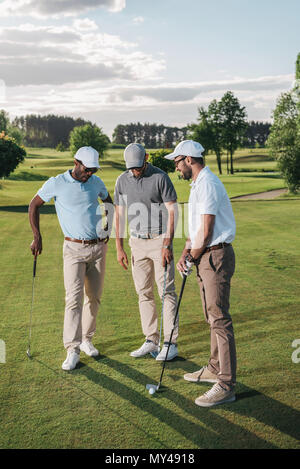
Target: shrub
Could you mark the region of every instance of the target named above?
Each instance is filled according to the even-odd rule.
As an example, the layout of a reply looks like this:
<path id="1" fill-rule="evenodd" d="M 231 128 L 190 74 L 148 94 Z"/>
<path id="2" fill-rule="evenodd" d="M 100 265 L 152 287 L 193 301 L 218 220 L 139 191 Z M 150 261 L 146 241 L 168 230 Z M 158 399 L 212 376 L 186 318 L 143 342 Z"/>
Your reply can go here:
<path id="1" fill-rule="evenodd" d="M 171 160 L 167 160 L 164 156 L 172 152 L 172 151 L 164 149 L 160 149 L 162 150 L 155 151 L 150 153 L 148 161 L 154 166 L 158 167 L 159 168 L 167 173 L 176 171 L 175 170 L 175 165 L 173 161 Z"/>
<path id="2" fill-rule="evenodd" d="M 61 152 L 63 152 L 67 150 L 63 144 L 62 142 L 59 142 L 56 148 L 56 151 Z"/>
<path id="3" fill-rule="evenodd" d="M 13 138 L 5 134 L 3 131 L 0 135 L 0 177 L 8 177 L 17 167 L 24 159 L 26 155 L 25 149 L 17 144 Z"/>

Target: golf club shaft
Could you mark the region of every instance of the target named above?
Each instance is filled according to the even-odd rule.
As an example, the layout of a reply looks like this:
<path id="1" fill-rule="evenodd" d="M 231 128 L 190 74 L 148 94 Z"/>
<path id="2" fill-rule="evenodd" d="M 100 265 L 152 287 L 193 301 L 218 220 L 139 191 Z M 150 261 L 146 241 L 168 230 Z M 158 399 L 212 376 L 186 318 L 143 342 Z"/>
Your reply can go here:
<path id="1" fill-rule="evenodd" d="M 32 317 L 34 298 L 34 287 L 36 272 L 37 257 L 36 256 L 34 257 L 33 270 L 32 289 L 32 296 L 31 303 L 30 318 L 29 331 L 28 350 L 30 354 L 31 335 L 32 323 Z"/>
<path id="2" fill-rule="evenodd" d="M 159 388 L 161 384 L 164 371 L 166 362 L 167 360 L 168 354 L 172 339 L 176 323 L 178 315 L 180 305 L 183 294 L 184 289 L 187 277 L 186 275 L 183 275 L 183 279 L 179 297 L 177 305 L 176 312 L 174 320 L 173 326 L 170 337 L 167 350 L 166 356 L 164 361 L 162 370 L 159 382 L 157 389 Z"/>

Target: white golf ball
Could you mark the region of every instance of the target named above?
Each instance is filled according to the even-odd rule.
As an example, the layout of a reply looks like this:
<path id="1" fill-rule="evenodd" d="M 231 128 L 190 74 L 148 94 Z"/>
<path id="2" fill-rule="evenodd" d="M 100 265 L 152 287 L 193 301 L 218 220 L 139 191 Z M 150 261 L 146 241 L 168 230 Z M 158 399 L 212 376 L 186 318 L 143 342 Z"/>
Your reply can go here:
<path id="1" fill-rule="evenodd" d="M 154 388 L 150 388 L 149 390 L 149 394 L 153 395 L 155 393 L 155 389 Z"/>

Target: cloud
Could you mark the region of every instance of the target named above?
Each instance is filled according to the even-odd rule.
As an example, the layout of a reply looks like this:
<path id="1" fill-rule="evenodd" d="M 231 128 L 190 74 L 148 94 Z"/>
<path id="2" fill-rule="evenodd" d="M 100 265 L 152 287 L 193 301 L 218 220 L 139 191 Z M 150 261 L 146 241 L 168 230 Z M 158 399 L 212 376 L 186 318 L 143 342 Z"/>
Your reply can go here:
<path id="1" fill-rule="evenodd" d="M 81 37 L 79 33 L 74 29 L 72 30 L 68 28 L 40 27 L 36 27 L 30 24 L 25 24 L 18 27 L 12 27 L 2 28 L 0 31 L 0 38 L 15 44 L 23 47 L 30 44 L 33 54 L 36 47 L 40 45 L 49 43 L 55 45 L 73 43 L 79 41 Z"/>
<path id="2" fill-rule="evenodd" d="M 97 24 L 92 20 L 89 19 L 89 18 L 86 18 L 82 19 L 78 19 L 74 20 L 73 25 L 76 30 L 83 31 L 96 31 L 98 28 Z"/>
<path id="3" fill-rule="evenodd" d="M 90 10 L 94 10 L 98 8 L 103 7 L 112 12 L 118 12 L 122 10 L 126 7 L 126 0 L 4 0 L 1 5 L 1 16 L 25 16 L 44 17 L 75 16 L 81 14 Z"/>
<path id="4" fill-rule="evenodd" d="M 0 32 L 0 78 L 6 81 L 7 86 L 53 84 L 74 83 L 82 81 L 119 79 L 124 80 L 141 80 L 146 77 L 157 78 L 166 65 L 163 57 L 155 58 L 137 49 L 137 44 L 121 40 L 119 36 L 102 33 L 94 22 L 87 18 L 82 20 L 75 20 L 72 26 L 35 26 L 31 24 L 24 24 L 19 27 L 5 27 Z"/>
<path id="5" fill-rule="evenodd" d="M 140 24 L 144 22 L 144 17 L 140 16 L 133 18 L 133 23 L 136 24 Z"/>
<path id="6" fill-rule="evenodd" d="M 54 86 L 47 85 L 37 86 L 20 86 L 6 89 L 11 112 L 19 114 L 31 112 L 48 113 L 52 112 L 59 113 L 85 114 L 90 112 L 102 114 L 106 112 L 115 112 L 116 116 L 121 112 L 144 112 L 146 121 L 148 111 L 155 110 L 159 116 L 161 111 L 168 112 L 171 120 L 181 120 L 179 109 L 192 108 L 196 117 L 197 107 L 201 105 L 205 106 L 214 98 L 219 99 L 229 88 L 237 95 L 243 105 L 255 110 L 262 110 L 266 116 L 274 106 L 279 93 L 289 88 L 293 78 L 291 75 L 278 76 L 239 80 L 239 89 L 235 89 L 234 84 L 237 80 L 232 80 L 231 82 L 173 83 L 143 86 L 131 85 L 105 85 L 97 80 L 86 83 L 76 83 L 71 87 L 66 84 Z M 173 115 L 173 109 L 178 109 L 178 116 Z M 255 90 L 254 82 L 259 84 Z"/>
<path id="7" fill-rule="evenodd" d="M 227 80 L 207 82 L 175 83 L 166 83 L 148 86 L 132 86 L 120 88 L 118 92 L 119 100 L 127 102 L 132 102 L 136 99 L 142 97 L 153 100 L 158 103 L 180 103 L 197 101 L 197 97 L 217 95 L 224 93 L 229 90 L 236 92 L 246 93 L 250 93 L 254 91 L 259 94 L 262 92 L 262 96 L 270 92 L 277 92 L 280 90 L 289 88 L 293 79 L 293 75 L 281 75 L 279 76 L 271 76 L 261 77 L 253 79 L 239 78 Z"/>

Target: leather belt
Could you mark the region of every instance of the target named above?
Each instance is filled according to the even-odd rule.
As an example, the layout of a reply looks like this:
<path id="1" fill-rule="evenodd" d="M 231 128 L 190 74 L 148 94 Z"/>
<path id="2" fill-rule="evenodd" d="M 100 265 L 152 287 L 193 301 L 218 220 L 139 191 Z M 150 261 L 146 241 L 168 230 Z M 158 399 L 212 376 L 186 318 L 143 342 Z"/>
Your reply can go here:
<path id="1" fill-rule="evenodd" d="M 225 243 L 219 243 L 219 244 L 208 247 L 205 249 L 204 253 L 209 252 L 213 250 L 216 250 L 221 249 L 228 246 L 231 246 L 231 243 L 227 243 L 223 242 Z"/>
<path id="2" fill-rule="evenodd" d="M 81 240 L 68 237 L 63 238 L 68 241 L 75 242 L 77 243 L 91 245 L 96 244 L 105 240 L 107 238 L 102 239 L 98 238 L 97 239 L 85 240 Z"/>
<path id="3" fill-rule="evenodd" d="M 133 232 L 132 231 L 131 236 L 132 236 L 136 238 L 143 239 L 154 239 L 160 236 L 158 233 L 153 233 L 141 234 Z"/>

